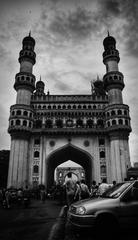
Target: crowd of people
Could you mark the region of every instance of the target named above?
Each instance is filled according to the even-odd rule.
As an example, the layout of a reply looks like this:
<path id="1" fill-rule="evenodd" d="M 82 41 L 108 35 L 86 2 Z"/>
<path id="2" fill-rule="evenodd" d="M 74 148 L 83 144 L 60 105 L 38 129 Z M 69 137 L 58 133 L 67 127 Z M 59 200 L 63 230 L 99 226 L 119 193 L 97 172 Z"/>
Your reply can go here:
<path id="1" fill-rule="evenodd" d="M 105 192 L 111 186 L 116 184 L 116 180 L 115 182 L 114 180 L 112 184 L 107 184 L 106 179 L 102 179 L 104 180 L 100 183 L 98 185 L 95 180 L 93 180 L 91 186 L 88 187 L 84 179 L 76 181 L 72 179 L 72 174 L 73 173 L 69 172 L 65 181 L 63 184 L 54 184 L 50 189 L 46 191 L 46 189 L 44 185 L 43 186 L 39 186 L 37 189 L 31 190 L 26 187 L 25 189 L 21 188 L 17 189 L 10 188 L 8 189 L 4 189 L 0 190 L 0 201 L 1 205 L 5 208 L 11 208 L 14 204 L 21 206 L 27 207 L 30 203 L 31 199 L 34 198 L 38 200 L 41 200 L 43 204 L 47 198 L 55 200 L 58 200 L 60 204 L 70 206 L 73 202 L 85 199 L 91 197 L 89 198 L 97 197 Z"/>
<path id="2" fill-rule="evenodd" d="M 9 209 L 16 205 L 21 206 L 28 207 L 28 206 L 30 203 L 31 197 L 31 193 L 27 186 L 23 189 L 23 188 L 14 189 L 16 188 L 10 187 L 12 188 L 2 189 L 0 191 L 0 204 L 3 208 L 8 209 Z"/>
<path id="3" fill-rule="evenodd" d="M 74 202 L 76 201 L 85 199 L 90 197 L 91 198 L 97 197 L 103 194 L 107 189 L 116 184 L 116 181 L 113 181 L 112 185 L 107 183 L 105 178 L 103 179 L 101 183 L 97 184 L 95 180 L 92 181 L 92 184 L 89 189 L 86 183 L 84 179 L 83 179 L 80 181 L 74 182 L 72 178 L 71 173 L 68 173 L 68 178 L 66 182 L 65 181 L 66 191 L 66 202 L 68 206 Z"/>

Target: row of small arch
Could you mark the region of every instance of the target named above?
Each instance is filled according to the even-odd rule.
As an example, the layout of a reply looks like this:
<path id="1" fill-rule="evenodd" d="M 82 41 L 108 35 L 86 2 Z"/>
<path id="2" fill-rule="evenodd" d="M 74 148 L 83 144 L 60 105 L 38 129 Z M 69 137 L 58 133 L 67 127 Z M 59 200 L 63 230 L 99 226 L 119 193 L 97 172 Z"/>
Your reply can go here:
<path id="1" fill-rule="evenodd" d="M 47 105 L 49 106 L 43 105 L 34 105 L 32 106 L 36 109 L 59 109 L 57 110 L 62 109 L 102 109 L 106 107 L 105 105 L 99 105 L 101 104 L 97 105 L 92 105 L 94 106 L 90 105 L 82 105 L 78 104 L 80 105 Z"/>
<path id="2" fill-rule="evenodd" d="M 30 56 L 35 58 L 36 56 L 35 52 L 28 50 L 23 51 L 25 50 L 21 50 L 20 53 L 20 57 L 25 56 L 25 55 Z"/>
<path id="3" fill-rule="evenodd" d="M 128 115 L 128 111 L 127 110 L 123 110 L 120 109 L 116 110 L 112 110 L 107 112 L 106 115 L 108 117 L 116 115 L 123 115 L 127 116 Z"/>
<path id="4" fill-rule="evenodd" d="M 20 116 L 29 117 L 33 117 L 33 113 L 29 111 L 23 110 L 14 110 L 12 111 L 11 112 L 11 116 Z"/>
<path id="5" fill-rule="evenodd" d="M 35 81 L 35 78 L 31 76 L 21 75 L 22 76 L 17 76 L 16 78 L 16 82 L 23 81 L 31 82 L 33 85 Z"/>
<path id="6" fill-rule="evenodd" d="M 104 81 L 117 81 L 115 80 L 120 81 L 124 79 L 120 76 L 116 75 L 114 75 L 110 76 L 112 75 L 108 76 L 106 76 L 104 77 Z"/>
<path id="7" fill-rule="evenodd" d="M 119 55 L 119 53 L 117 49 L 112 50 L 114 49 L 109 49 L 105 51 L 104 50 L 103 57 L 105 57 L 109 55 L 113 55 L 118 57 Z"/>
<path id="8" fill-rule="evenodd" d="M 55 117 L 59 116 L 57 117 L 68 117 L 66 116 L 71 117 L 83 116 L 87 117 L 94 116 L 92 117 L 96 116 L 103 117 L 105 116 L 105 113 L 103 112 L 91 112 L 93 111 L 85 112 L 80 112 L 76 111 L 70 112 L 64 112 L 60 111 L 59 113 L 59 111 L 55 112 L 50 112 L 51 111 L 47 112 L 38 112 L 33 115 L 35 116 L 39 116 L 37 117 L 42 116 Z"/>
<path id="9" fill-rule="evenodd" d="M 18 119 L 14 120 L 11 120 L 10 122 L 10 126 L 22 126 L 27 127 L 42 128 L 42 120 L 36 120 L 34 123 L 34 125 L 31 121 L 27 120 L 23 120 Z M 84 127 L 84 126 L 90 127 L 94 126 L 94 121 L 92 119 L 88 119 L 86 123 L 86 125 L 84 125 L 83 120 L 81 119 L 77 119 L 75 124 L 71 123 L 71 125 L 68 125 L 68 119 L 66 122 L 66 126 L 71 127 L 75 125 L 76 126 Z M 49 119 L 45 121 L 45 127 L 50 128 L 54 127 L 52 126 L 54 125 L 52 120 L 50 119 Z M 57 119 L 55 123 L 56 126 L 60 128 L 64 127 L 63 126 L 63 120 L 59 119 Z M 104 125 L 104 121 L 102 119 L 98 119 L 97 121 L 97 125 L 103 127 Z"/>
<path id="10" fill-rule="evenodd" d="M 33 172 L 34 174 L 38 174 L 39 172 L 39 166 L 38 165 L 34 165 L 33 168 Z M 105 165 L 101 165 L 100 168 L 101 175 L 102 174 L 106 174 L 106 166 Z"/>
<path id="11" fill-rule="evenodd" d="M 114 119 L 110 121 L 107 121 L 107 127 L 108 127 L 115 125 L 119 125 L 117 124 L 122 125 L 127 125 L 128 127 L 129 123 L 129 120 L 127 119 L 118 119 L 116 120 Z"/>

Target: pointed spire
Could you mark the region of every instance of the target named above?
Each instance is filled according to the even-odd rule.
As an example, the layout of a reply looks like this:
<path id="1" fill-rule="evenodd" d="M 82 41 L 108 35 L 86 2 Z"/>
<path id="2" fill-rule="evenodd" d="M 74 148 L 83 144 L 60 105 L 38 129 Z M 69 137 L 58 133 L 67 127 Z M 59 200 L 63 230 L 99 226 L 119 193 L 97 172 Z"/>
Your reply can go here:
<path id="1" fill-rule="evenodd" d="M 29 37 L 31 37 L 31 29 L 29 32 Z"/>
<path id="2" fill-rule="evenodd" d="M 110 35 L 109 30 L 107 32 L 108 34 L 108 38 Z"/>
<path id="3" fill-rule="evenodd" d="M 40 77 L 40 81 L 42 81 L 41 78 L 41 74 Z"/>

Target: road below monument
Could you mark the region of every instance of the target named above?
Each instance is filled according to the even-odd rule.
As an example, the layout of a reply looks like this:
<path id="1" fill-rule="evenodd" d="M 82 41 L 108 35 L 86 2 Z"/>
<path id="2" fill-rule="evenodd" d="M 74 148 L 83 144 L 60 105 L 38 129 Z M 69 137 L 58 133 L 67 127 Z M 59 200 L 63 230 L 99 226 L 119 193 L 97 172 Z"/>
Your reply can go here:
<path id="1" fill-rule="evenodd" d="M 0 240 L 35 240 L 33 239 L 40 240 L 97 240 L 98 238 L 94 235 L 92 230 L 85 229 L 77 231 L 73 228 L 71 224 L 67 220 L 67 210 L 66 206 L 63 206 L 58 203 L 59 202 L 48 199 L 43 203 L 39 200 L 32 200 L 31 205 L 26 210 L 22 207 L 13 206 L 11 209 L 6 209 L 0 208 Z M 115 238 L 119 240 L 135 239 L 134 233 L 124 233 Z M 110 230 L 107 225 L 107 234 L 105 239 L 114 239 Z"/>

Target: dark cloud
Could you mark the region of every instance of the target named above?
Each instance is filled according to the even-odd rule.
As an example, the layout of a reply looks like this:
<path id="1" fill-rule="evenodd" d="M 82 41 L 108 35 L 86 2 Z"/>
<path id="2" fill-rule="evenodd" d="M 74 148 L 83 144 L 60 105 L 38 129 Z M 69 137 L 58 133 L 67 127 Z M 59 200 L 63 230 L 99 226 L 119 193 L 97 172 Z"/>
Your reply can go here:
<path id="1" fill-rule="evenodd" d="M 138 56 L 138 1 L 136 0 L 107 0 L 103 1 L 101 0 L 102 11 L 103 16 L 107 17 L 106 18 L 106 23 L 109 27 L 110 30 L 110 26 L 113 32 L 118 38 L 122 42 L 124 42 L 126 53 L 130 54 L 136 57 Z M 115 26 L 119 19 L 123 21 L 122 22 L 124 21 L 124 24 L 122 24 L 122 29 L 121 29 L 117 32 L 115 32 L 114 33 L 114 29 Z M 111 21 L 112 25 L 110 24 L 108 24 L 108 18 L 114 19 Z M 116 29 L 115 27 L 116 31 L 119 29 Z"/>
<path id="2" fill-rule="evenodd" d="M 49 30 L 53 33 L 61 36 L 67 40 L 77 40 L 77 41 L 81 40 L 85 40 L 92 36 L 90 35 L 97 30 L 97 19 L 94 19 L 91 11 L 78 7 L 80 8 L 78 8 L 71 12 L 66 13 L 64 12 L 58 12 L 55 16 L 51 22 L 49 26 Z"/>
<path id="3" fill-rule="evenodd" d="M 103 0 L 103 5 L 105 9 L 106 10 L 111 14 L 115 15 L 115 16 L 120 14 L 121 12 L 120 5 L 118 0 L 105 0 L 104 2 Z"/>

